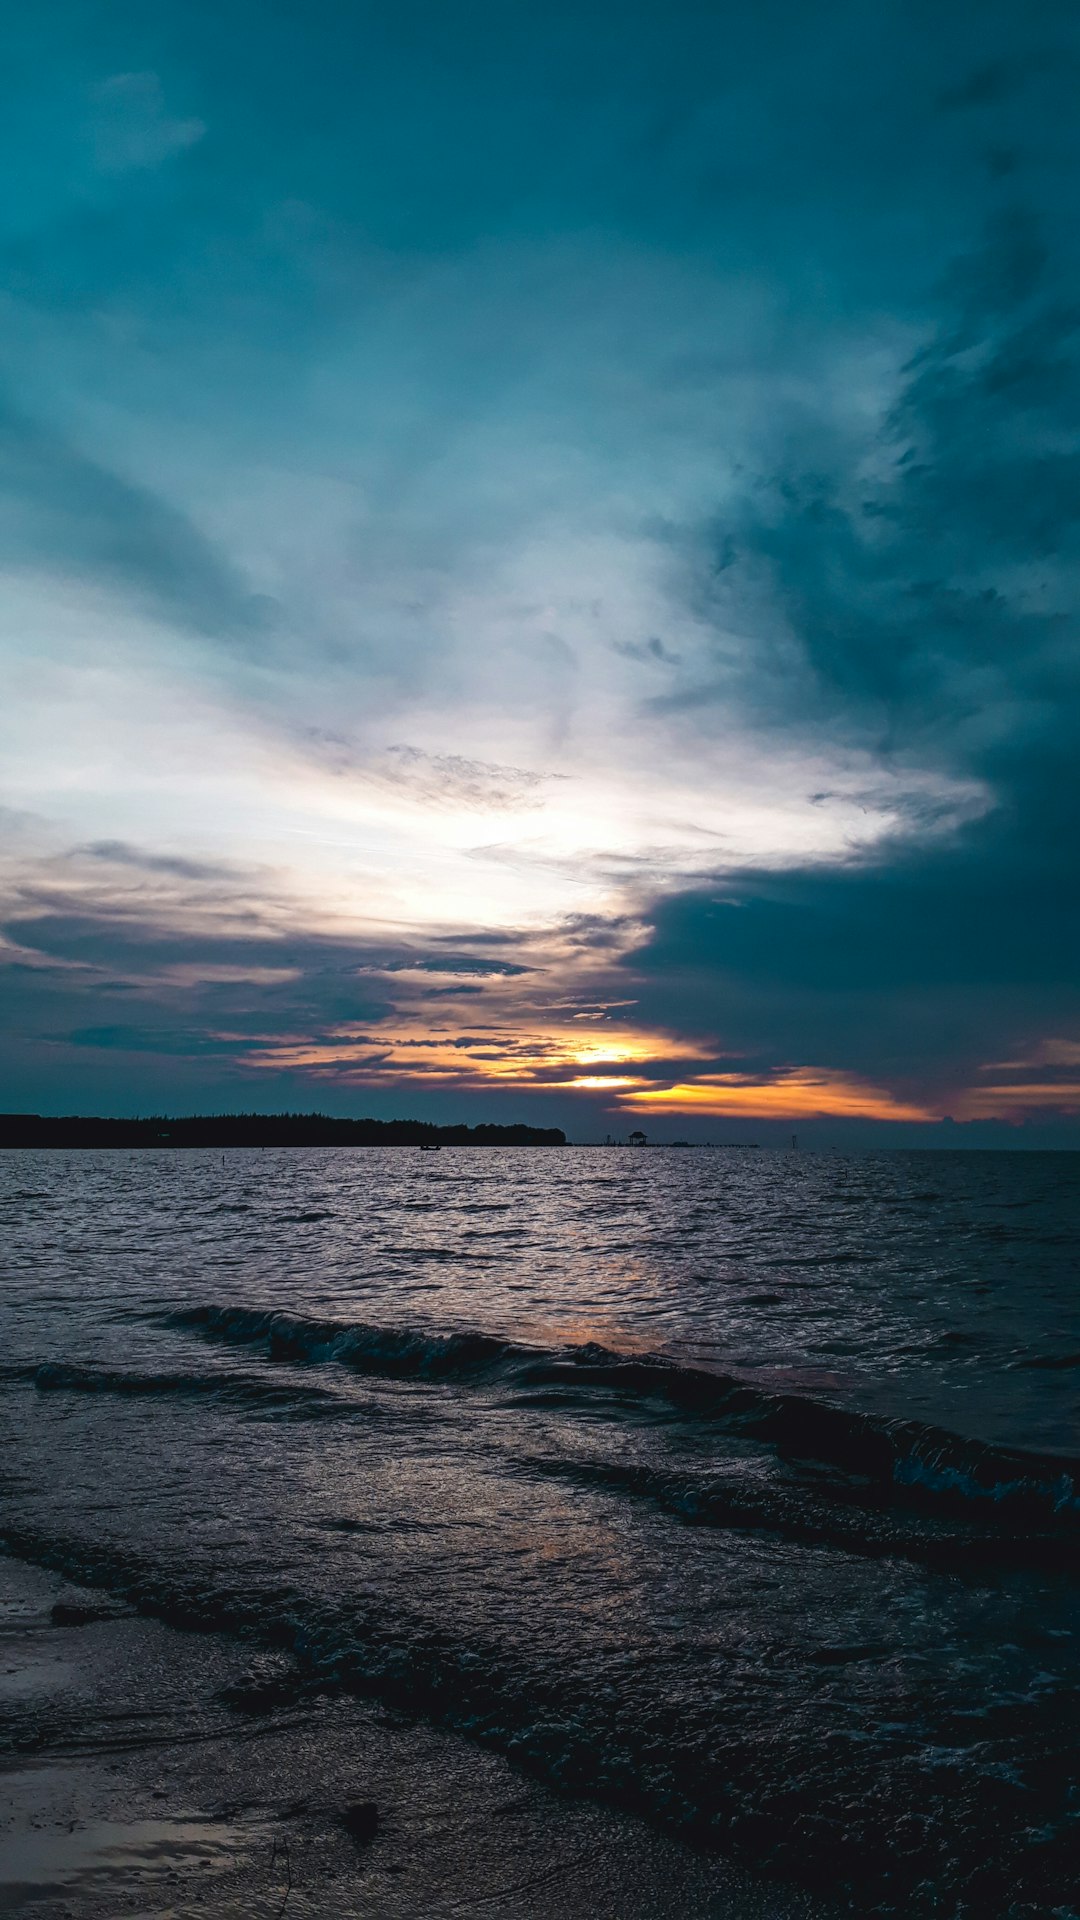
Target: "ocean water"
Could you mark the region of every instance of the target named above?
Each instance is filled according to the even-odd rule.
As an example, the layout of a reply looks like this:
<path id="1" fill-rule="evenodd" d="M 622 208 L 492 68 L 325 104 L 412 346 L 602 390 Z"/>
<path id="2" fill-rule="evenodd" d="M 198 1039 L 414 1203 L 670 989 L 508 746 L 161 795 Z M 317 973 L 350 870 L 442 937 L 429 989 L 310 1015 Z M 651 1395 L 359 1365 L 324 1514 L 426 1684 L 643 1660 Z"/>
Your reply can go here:
<path id="1" fill-rule="evenodd" d="M 312 1679 L 378 1696 L 498 1748 L 567 1792 L 609 1799 L 701 1844 L 821 1890 L 856 1914 L 1076 1915 L 1080 1856 L 1080 1157 L 1061 1154 L 826 1155 L 677 1150 L 364 1150 L 0 1153 L 0 1535 L 9 1550 L 115 1592 L 166 1618 L 289 1650 Z"/>

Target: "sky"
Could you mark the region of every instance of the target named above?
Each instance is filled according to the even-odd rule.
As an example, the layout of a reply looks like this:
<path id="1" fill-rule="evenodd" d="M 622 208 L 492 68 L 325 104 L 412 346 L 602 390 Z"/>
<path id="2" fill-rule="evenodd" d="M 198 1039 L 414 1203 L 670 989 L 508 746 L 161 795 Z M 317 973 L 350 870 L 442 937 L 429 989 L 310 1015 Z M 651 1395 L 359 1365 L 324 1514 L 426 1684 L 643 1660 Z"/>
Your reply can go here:
<path id="1" fill-rule="evenodd" d="M 7 12 L 0 76 L 0 1000 L 0 1107 L 47 1113 L 273 1110 L 561 1125 L 573 1140 L 617 1136 L 931 1146 L 1080 1146 L 1080 648 L 1076 639 L 1080 550 L 1080 14 L 1057 0 L 754 1 L 331 4 L 329 0 L 47 0 Z"/>

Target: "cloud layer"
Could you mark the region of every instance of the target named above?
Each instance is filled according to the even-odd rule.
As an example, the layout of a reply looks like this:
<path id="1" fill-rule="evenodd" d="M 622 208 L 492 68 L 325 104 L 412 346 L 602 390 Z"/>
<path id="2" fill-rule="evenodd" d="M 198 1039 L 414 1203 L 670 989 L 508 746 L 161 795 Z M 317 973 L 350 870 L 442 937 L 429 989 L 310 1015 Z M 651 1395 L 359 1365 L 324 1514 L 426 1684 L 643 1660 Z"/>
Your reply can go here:
<path id="1" fill-rule="evenodd" d="M 19 21 L 0 136 L 15 142 L 27 188 L 0 225 L 7 394 L 0 401 L 0 558 L 5 611 L 3 926 L 9 1103 L 30 1108 L 330 1104 L 341 1110 L 550 1118 L 587 1138 L 634 1123 L 704 1138 L 797 1122 L 842 1138 L 1076 1139 L 1080 1099 L 1076 854 L 1080 663 L 1076 627 L 1080 462 L 1080 268 L 1075 237 L 1077 20 L 1066 6 L 831 7 L 655 10 L 406 6 L 380 18 L 314 5 L 302 21 L 234 0 L 210 13 L 168 3 L 152 12 L 110 4 L 92 44 L 68 22 Z"/>

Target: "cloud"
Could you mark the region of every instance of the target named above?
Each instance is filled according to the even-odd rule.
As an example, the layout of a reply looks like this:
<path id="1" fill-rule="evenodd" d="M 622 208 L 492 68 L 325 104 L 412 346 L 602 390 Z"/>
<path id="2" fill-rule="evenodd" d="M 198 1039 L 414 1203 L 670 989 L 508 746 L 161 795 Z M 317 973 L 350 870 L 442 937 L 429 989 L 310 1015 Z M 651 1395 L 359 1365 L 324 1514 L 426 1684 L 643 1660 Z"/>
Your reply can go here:
<path id="1" fill-rule="evenodd" d="M 253 594 L 214 543 L 185 514 L 149 488 L 124 477 L 86 453 L 59 432 L 22 414 L 0 393 L 0 499 L 5 504 L 0 534 L 0 555 L 9 567 L 46 570 L 56 578 L 86 581 L 129 598 L 152 613 L 200 635 L 252 644 L 266 631 L 268 602 Z"/>
<path id="2" fill-rule="evenodd" d="M 854 442 L 829 420 L 799 423 L 788 464 L 741 501 L 712 536 L 726 558 L 708 591 L 716 624 L 775 620 L 784 634 L 797 706 L 768 678 L 775 715 L 798 727 L 814 707 L 826 722 L 875 745 L 883 761 L 916 756 L 983 783 L 993 807 L 935 843 L 889 839 L 838 867 L 729 876 L 722 888 L 655 903 L 652 935 L 627 963 L 643 982 L 642 1009 L 663 1021 L 677 1005 L 724 1044 L 866 1071 L 927 1094 L 967 1085 L 1008 1036 L 1038 1050 L 1038 1034 L 1080 1027 L 1080 921 L 1074 867 L 1080 812 L 1072 767 L 1080 746 L 1080 658 L 1072 634 L 1080 558 L 1080 342 L 1073 282 L 1051 263 L 1031 213 L 1012 206 L 991 222 L 984 242 L 949 274 L 944 314 L 905 368 L 897 395 L 872 432 Z M 1023 1106 L 1018 1089 L 962 1095 L 971 1112 Z"/>
<path id="3" fill-rule="evenodd" d="M 0 119 L 29 181 L 0 240 L 10 296 L 0 314 L 18 404 L 0 414 L 8 630 L 34 637 L 38 663 L 10 669 L 22 738 L 13 806 L 39 816 L 5 916 L 23 1024 L 70 1074 L 106 1073 L 124 1034 L 131 1074 L 155 1033 L 181 1074 L 204 1038 L 221 1071 L 290 1079 L 439 1075 L 444 1088 L 634 1097 L 832 1101 L 832 1114 L 998 1110 L 1067 1087 L 1080 1016 L 1074 979 L 1080 461 L 1080 266 L 1076 246 L 1075 19 L 1059 6 L 1022 16 L 1004 0 L 957 11 L 779 8 L 636 18 L 612 63 L 609 19 L 586 7 L 540 38 L 519 11 L 431 26 L 440 57 L 417 67 L 414 35 L 390 16 L 379 33 L 240 6 L 213 36 L 175 37 L 172 0 L 137 60 L 111 32 L 87 56 L 70 36 L 38 60 L 28 124 Z M 568 1035 L 585 1021 L 642 1042 L 630 1059 L 575 1060 Z M 54 36 L 31 12 L 23 28 L 37 53 Z M 454 995 L 468 993 L 468 1032 L 453 1027 Z"/>
<path id="4" fill-rule="evenodd" d="M 898 1100 L 892 1094 L 831 1070 L 788 1069 L 764 1081 L 733 1073 L 704 1075 L 691 1082 L 664 1088 L 634 1088 L 619 1095 L 623 1104 L 634 1110 L 715 1117 L 746 1117 L 758 1119 L 828 1119 L 922 1122 L 938 1117 L 924 1106 Z"/>
<path id="5" fill-rule="evenodd" d="M 468 975 L 479 977 L 518 977 L 534 972 L 533 968 L 507 958 L 496 958 L 448 952 L 425 955 L 419 952 L 410 953 L 408 957 L 388 958 L 381 961 L 371 961 L 357 971 L 377 972 L 388 975 L 406 973 L 425 976 Z"/>
<path id="6" fill-rule="evenodd" d="M 481 813 L 533 811 L 544 806 L 548 786 L 566 776 L 481 760 L 454 753 L 434 753 L 409 744 L 393 744 L 374 754 L 332 730 L 305 726 L 299 736 L 334 772 L 380 787 L 391 788 L 421 806 Z"/>
<path id="7" fill-rule="evenodd" d="M 156 72 L 121 72 L 98 84 L 93 91 L 93 141 L 96 164 L 103 173 L 114 174 L 154 169 L 203 140 L 207 130 L 205 124 L 196 117 L 178 118 L 167 112 L 162 84 Z"/>
<path id="8" fill-rule="evenodd" d="M 673 667 L 681 664 L 682 658 L 680 654 L 671 651 L 659 637 L 653 636 L 645 641 L 630 641 L 620 640 L 613 643 L 615 651 L 625 658 L 648 664 L 656 663 Z"/>
<path id="9" fill-rule="evenodd" d="M 76 1029 L 57 1038 L 71 1046 L 124 1053 L 133 1052 L 200 1057 L 208 1055 L 222 1055 L 234 1060 L 245 1043 L 239 1036 L 220 1037 L 202 1032 L 180 1031 L 119 1024 Z"/>
<path id="10" fill-rule="evenodd" d="M 142 849 L 123 841 L 109 840 L 91 843 L 73 850 L 75 859 L 81 856 L 110 864 L 129 867 L 152 874 L 163 874 L 186 880 L 213 880 L 231 877 L 231 871 L 228 867 L 175 855 L 162 854 Z"/>
<path id="11" fill-rule="evenodd" d="M 1074 65 L 1076 57 L 1068 46 L 1054 49 L 1015 50 L 1008 56 L 983 62 L 973 68 L 963 80 L 943 88 L 938 97 L 938 104 L 945 112 L 996 108 L 1016 94 L 1032 80 Z"/>
<path id="12" fill-rule="evenodd" d="M 478 811 L 512 811 L 542 806 L 544 786 L 557 776 L 541 774 L 530 770 L 469 759 L 458 754 L 430 754 L 410 745 L 390 746 L 388 753 L 396 779 L 423 800 Z"/>

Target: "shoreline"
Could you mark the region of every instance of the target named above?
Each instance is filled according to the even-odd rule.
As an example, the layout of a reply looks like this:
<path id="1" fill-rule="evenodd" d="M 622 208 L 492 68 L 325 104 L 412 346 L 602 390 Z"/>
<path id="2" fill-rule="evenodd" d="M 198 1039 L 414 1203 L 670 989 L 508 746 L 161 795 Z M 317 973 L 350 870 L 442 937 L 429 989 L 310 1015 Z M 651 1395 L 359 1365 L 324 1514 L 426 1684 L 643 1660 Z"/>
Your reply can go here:
<path id="1" fill-rule="evenodd" d="M 191 1633 L 162 1623 L 26 1562 L 0 1555 L 0 1762 L 5 1810 L 0 1817 L 0 1915 L 27 1913 L 37 1920 L 116 1920 L 119 1914 L 235 1916 L 235 1920 L 405 1920 L 478 1912 L 505 1920 L 644 1920 L 693 1915 L 700 1920 L 826 1920 L 821 1904 L 656 1833 L 636 1818 L 558 1795 L 467 1740 L 350 1696 L 301 1694 L 287 1661 L 214 1634 Z"/>
<path id="2" fill-rule="evenodd" d="M 517 1124 L 442 1125 L 416 1120 L 337 1119 L 323 1114 L 267 1114 L 241 1113 L 179 1116 L 153 1115 L 138 1118 L 0 1113 L 0 1148 L 31 1149 L 172 1148 L 203 1149 L 346 1147 L 564 1147 L 567 1143 L 564 1131 Z"/>

